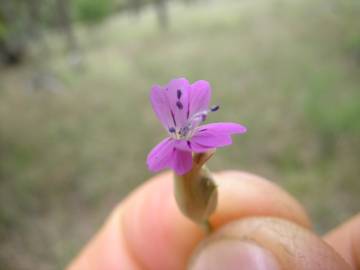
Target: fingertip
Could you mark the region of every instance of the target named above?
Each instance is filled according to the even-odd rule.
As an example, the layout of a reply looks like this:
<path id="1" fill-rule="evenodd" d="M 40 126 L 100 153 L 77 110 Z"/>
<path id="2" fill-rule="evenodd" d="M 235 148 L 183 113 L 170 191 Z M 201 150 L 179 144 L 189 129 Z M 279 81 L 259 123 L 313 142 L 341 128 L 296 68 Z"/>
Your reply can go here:
<path id="1" fill-rule="evenodd" d="M 222 244 L 222 248 L 211 252 L 215 256 L 215 263 L 219 263 L 218 268 L 212 268 L 208 265 L 208 269 L 279 269 L 314 270 L 347 270 L 351 267 L 329 246 L 318 237 L 305 228 L 287 220 L 269 217 L 251 217 L 229 223 L 220 229 L 201 244 L 192 259 L 193 265 L 197 266 L 204 262 L 201 257 L 204 251 L 209 252 L 209 248 L 212 248 L 220 243 Z M 229 246 L 231 246 L 232 251 L 229 251 Z M 197 270 L 206 268 L 195 268 Z"/>
<path id="2" fill-rule="evenodd" d="M 249 216 L 272 216 L 290 220 L 306 228 L 311 228 L 311 221 L 305 210 L 298 201 L 287 192 L 268 180 L 256 175 L 249 173 L 237 171 L 224 171 L 216 174 L 215 178 L 219 191 L 219 201 L 217 211 L 212 220 L 216 226 L 220 226 L 229 221 Z"/>
<path id="3" fill-rule="evenodd" d="M 200 251 L 196 255 L 191 262 L 190 267 L 191 270 L 216 270 L 220 269 L 233 270 L 241 269 L 252 270 L 280 270 L 280 267 L 275 257 L 270 252 L 251 241 L 242 241 L 226 239 L 215 241 L 209 244 Z"/>

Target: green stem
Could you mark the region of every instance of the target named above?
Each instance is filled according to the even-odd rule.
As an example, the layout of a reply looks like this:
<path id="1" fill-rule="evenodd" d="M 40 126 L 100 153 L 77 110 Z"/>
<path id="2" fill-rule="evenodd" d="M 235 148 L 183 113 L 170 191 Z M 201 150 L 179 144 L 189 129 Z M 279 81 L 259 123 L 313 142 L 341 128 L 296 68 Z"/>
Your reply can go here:
<path id="1" fill-rule="evenodd" d="M 184 175 L 174 175 L 175 185 L 174 184 L 175 197 L 177 204 L 182 213 L 203 228 L 207 234 L 211 233 L 213 230 L 209 220 L 210 215 L 215 211 L 217 204 L 217 188 L 215 182 L 211 173 L 205 166 L 206 161 L 215 153 L 213 152 L 203 153 L 193 155 L 193 166 L 191 170 Z"/>

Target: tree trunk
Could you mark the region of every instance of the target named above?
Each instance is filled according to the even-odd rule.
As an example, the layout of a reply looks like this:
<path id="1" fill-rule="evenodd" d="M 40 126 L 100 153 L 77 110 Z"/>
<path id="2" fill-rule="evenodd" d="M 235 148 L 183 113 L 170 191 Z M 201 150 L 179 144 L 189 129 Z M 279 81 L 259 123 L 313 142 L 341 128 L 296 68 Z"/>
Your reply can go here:
<path id="1" fill-rule="evenodd" d="M 169 28 L 169 16 L 168 5 L 167 0 L 156 0 L 155 3 L 155 7 L 158 19 L 159 25 L 161 29 L 166 30 Z"/>
<path id="2" fill-rule="evenodd" d="M 73 26 L 70 14 L 70 7 L 69 0 L 56 0 L 56 3 L 58 18 L 59 25 L 65 36 L 67 43 L 68 50 L 71 52 L 77 51 L 78 50 L 78 46 L 76 38 L 73 30 Z"/>
<path id="3" fill-rule="evenodd" d="M 1 37 L 0 44 L 0 56 L 5 64 L 11 65 L 18 64 L 22 62 L 25 56 L 26 52 L 26 47 L 24 33 L 23 29 L 20 27 L 18 27 L 19 23 L 19 18 L 21 18 L 19 12 L 21 3 L 16 1 L 0 0 L 0 23 L 2 23 L 7 31 L 5 35 Z"/>

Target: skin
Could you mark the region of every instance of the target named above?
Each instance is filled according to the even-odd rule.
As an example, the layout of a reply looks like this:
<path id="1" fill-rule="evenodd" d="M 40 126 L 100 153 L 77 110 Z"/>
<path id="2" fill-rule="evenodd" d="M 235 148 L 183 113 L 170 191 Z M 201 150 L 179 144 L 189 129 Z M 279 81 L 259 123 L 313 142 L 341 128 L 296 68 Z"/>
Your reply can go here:
<path id="1" fill-rule="evenodd" d="M 194 224 L 183 216 L 178 210 L 173 196 L 172 177 L 171 173 L 164 173 L 154 177 L 132 193 L 115 208 L 101 229 L 70 264 L 67 270 L 97 270 L 104 269 L 109 270 L 122 269 L 137 270 L 188 269 L 199 253 L 213 242 L 229 239 L 237 241 L 250 241 L 268 251 L 276 260 L 281 269 L 325 269 L 329 270 L 336 269 L 360 269 L 360 215 L 354 217 L 344 224 L 336 228 L 323 237 L 312 232 L 310 219 L 301 205 L 285 191 L 273 183 L 260 177 L 242 172 L 229 171 L 216 174 L 216 180 L 219 190 L 219 200 L 217 209 L 211 219 L 216 231 L 208 237 Z"/>

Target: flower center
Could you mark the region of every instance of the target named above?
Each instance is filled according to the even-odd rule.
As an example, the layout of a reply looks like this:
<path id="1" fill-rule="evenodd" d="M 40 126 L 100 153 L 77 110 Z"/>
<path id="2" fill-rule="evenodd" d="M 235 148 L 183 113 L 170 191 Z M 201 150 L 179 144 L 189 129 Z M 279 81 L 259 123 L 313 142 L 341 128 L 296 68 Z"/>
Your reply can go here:
<path id="1" fill-rule="evenodd" d="M 170 127 L 168 131 L 169 131 L 170 136 L 174 139 L 179 140 L 188 140 L 194 135 L 201 123 L 202 123 L 206 120 L 209 113 L 211 112 L 215 112 L 220 108 L 219 105 L 216 105 L 207 110 L 201 111 L 195 114 L 190 118 L 188 120 L 184 126 L 179 128 L 174 127 Z"/>

